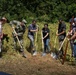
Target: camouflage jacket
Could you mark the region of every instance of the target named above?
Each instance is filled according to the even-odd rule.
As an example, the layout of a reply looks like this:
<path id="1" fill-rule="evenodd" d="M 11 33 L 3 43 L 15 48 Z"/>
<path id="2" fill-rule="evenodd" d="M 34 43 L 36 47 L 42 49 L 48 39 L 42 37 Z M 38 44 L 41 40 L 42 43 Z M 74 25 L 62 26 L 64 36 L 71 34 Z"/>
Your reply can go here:
<path id="1" fill-rule="evenodd" d="M 15 28 L 15 30 L 18 36 L 22 36 L 24 34 L 26 26 L 25 28 L 25 24 L 19 21 L 14 20 L 10 22 L 10 25 L 13 25 Z M 13 34 L 14 34 L 14 33 L 13 32 Z"/>

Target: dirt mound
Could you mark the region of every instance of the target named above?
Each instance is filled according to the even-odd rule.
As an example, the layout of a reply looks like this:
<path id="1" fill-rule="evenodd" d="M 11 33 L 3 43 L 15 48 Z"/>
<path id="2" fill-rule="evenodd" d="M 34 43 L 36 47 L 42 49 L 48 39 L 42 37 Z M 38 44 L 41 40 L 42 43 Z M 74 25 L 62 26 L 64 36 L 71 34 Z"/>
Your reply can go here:
<path id="1" fill-rule="evenodd" d="M 31 56 L 31 54 L 28 54 L 28 57 L 26 58 L 21 57 L 20 55 L 16 56 L 11 56 L 14 58 L 10 59 L 8 57 L 7 61 L 6 59 L 0 59 L 0 70 L 1 72 L 5 72 L 13 75 L 76 75 L 76 66 L 67 65 L 69 64 L 65 63 L 63 66 L 59 60 L 55 60 L 51 58 L 50 54 L 48 54 L 44 57 L 42 57 L 40 53 L 36 56 Z"/>

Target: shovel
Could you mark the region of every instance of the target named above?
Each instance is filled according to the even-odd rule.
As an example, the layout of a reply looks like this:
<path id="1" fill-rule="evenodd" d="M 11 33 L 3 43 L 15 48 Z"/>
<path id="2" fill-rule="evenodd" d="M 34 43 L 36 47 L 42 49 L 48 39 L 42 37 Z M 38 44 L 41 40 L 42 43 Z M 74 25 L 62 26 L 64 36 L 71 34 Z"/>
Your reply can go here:
<path id="1" fill-rule="evenodd" d="M 64 56 L 62 60 L 62 64 L 64 64 L 66 57 L 67 50 L 69 41 L 67 40 L 66 46 L 65 49 Z"/>
<path id="2" fill-rule="evenodd" d="M 57 35 L 54 42 L 54 52 L 51 52 L 51 57 L 55 59 L 57 58 L 56 51 L 56 47 L 55 49 L 56 45 Z"/>
<path id="3" fill-rule="evenodd" d="M 33 53 L 33 55 L 34 57 L 37 53 L 37 31 L 35 37 L 34 48 L 32 49 Z"/>
<path id="4" fill-rule="evenodd" d="M 44 45 L 43 38 L 43 34 L 41 30 L 41 34 L 42 44 L 42 49 L 44 52 Z"/>
<path id="5" fill-rule="evenodd" d="M 22 46 L 17 35 L 16 34 L 17 34 L 13 25 L 12 26 L 13 32 L 15 33 L 17 41 L 18 41 L 20 47 L 22 50 Z"/>

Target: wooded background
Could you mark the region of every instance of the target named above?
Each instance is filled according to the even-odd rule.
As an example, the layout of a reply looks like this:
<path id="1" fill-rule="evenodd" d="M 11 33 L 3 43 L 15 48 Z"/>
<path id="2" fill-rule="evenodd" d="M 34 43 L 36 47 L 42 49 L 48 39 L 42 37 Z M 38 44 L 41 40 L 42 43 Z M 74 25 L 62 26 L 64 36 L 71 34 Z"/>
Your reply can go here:
<path id="1" fill-rule="evenodd" d="M 71 16 L 74 15 L 76 16 L 76 0 L 0 0 L 0 16 L 5 16 L 10 20 L 16 19 L 20 20 L 20 19 L 24 18 L 28 20 L 30 20 L 34 18 L 38 19 L 40 21 L 55 22 L 59 19 L 57 18 L 62 18 L 66 21 L 68 21 Z"/>

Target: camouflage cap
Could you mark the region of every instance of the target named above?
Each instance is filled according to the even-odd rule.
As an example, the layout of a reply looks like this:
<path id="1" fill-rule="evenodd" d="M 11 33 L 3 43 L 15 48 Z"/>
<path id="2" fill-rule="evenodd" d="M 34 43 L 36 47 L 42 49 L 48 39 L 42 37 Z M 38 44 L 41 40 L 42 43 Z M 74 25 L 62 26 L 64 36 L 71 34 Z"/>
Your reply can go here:
<path id="1" fill-rule="evenodd" d="M 22 22 L 26 23 L 28 22 L 24 19 L 23 18 Z"/>

